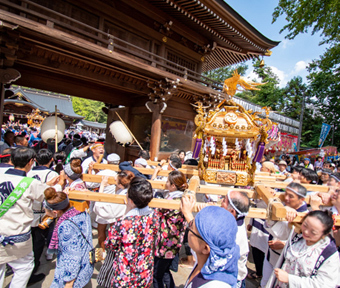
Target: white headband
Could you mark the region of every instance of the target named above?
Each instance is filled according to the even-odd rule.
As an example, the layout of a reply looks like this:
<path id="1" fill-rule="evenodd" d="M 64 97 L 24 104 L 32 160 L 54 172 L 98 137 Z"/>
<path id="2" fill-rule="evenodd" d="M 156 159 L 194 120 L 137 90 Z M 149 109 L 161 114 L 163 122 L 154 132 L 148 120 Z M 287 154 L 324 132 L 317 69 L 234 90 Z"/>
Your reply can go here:
<path id="1" fill-rule="evenodd" d="M 340 178 L 339 180 L 334 174 L 330 174 L 330 178 L 331 177 L 337 181 L 338 182 L 340 182 Z"/>
<path id="2" fill-rule="evenodd" d="M 175 170 L 179 170 L 173 166 L 171 161 L 169 161 L 169 163 L 170 167 L 174 169 Z"/>
<path id="3" fill-rule="evenodd" d="M 307 196 L 300 193 L 294 189 L 290 187 L 287 186 L 286 189 L 290 190 L 299 196 L 304 198 Z"/>
<path id="4" fill-rule="evenodd" d="M 227 194 L 228 202 L 237 213 L 238 214 L 237 218 L 243 217 L 244 215 L 244 217 L 248 215 L 248 213 L 246 212 L 242 212 L 237 208 L 236 207 L 232 201 L 229 194 L 231 191 L 230 189 Z"/>

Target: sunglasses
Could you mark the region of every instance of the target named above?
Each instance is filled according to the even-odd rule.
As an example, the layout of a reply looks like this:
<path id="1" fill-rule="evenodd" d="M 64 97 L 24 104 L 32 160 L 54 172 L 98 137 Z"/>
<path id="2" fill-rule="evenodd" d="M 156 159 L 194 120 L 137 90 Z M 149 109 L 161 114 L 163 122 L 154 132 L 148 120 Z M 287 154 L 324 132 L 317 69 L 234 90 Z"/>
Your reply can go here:
<path id="1" fill-rule="evenodd" d="M 186 229 L 189 231 L 195 236 L 205 242 L 205 240 L 199 235 L 195 233 L 192 229 L 194 219 L 190 221 L 187 226 Z"/>

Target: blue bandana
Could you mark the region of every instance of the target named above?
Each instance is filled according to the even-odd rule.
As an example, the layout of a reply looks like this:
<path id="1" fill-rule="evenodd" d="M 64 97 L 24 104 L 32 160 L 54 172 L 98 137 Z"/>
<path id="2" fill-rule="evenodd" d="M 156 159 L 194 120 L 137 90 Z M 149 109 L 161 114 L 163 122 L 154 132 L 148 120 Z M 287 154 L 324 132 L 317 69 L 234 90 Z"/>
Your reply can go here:
<path id="1" fill-rule="evenodd" d="M 210 247 L 210 254 L 201 271 L 204 279 L 223 281 L 233 287 L 236 287 L 238 271 L 238 260 L 240 256 L 240 250 L 235 241 L 236 239 L 236 234 L 238 230 L 236 221 L 233 215 L 228 211 L 223 208 L 215 206 L 208 206 L 201 210 L 195 217 L 195 224 L 197 229 L 201 236 Z"/>

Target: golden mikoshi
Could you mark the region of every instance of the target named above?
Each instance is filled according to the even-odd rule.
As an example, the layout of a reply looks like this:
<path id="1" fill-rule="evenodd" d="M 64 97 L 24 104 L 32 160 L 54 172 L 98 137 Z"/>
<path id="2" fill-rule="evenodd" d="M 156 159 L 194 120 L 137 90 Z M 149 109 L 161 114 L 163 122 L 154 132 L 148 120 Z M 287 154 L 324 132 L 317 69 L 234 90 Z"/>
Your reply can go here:
<path id="1" fill-rule="evenodd" d="M 195 118 L 195 123 L 197 127 L 195 133 L 196 142 L 193 154 L 194 159 L 199 157 L 199 166 L 198 164 L 200 178 L 210 183 L 245 186 L 249 185 L 253 185 L 254 181 L 256 165 L 262 158 L 267 140 L 267 132 L 272 128 L 272 123 L 269 119 L 270 108 L 264 107 L 265 117 L 259 117 L 260 112 L 254 112 L 251 110 L 245 110 L 243 106 L 235 102 L 233 98 L 239 86 L 247 90 L 260 90 L 257 86 L 267 84 L 265 83 L 257 83 L 247 80 L 238 74 L 236 69 L 232 77 L 224 80 L 223 91 L 225 98 L 214 108 L 206 112 L 202 102 L 197 102 L 196 108 L 197 114 Z"/>

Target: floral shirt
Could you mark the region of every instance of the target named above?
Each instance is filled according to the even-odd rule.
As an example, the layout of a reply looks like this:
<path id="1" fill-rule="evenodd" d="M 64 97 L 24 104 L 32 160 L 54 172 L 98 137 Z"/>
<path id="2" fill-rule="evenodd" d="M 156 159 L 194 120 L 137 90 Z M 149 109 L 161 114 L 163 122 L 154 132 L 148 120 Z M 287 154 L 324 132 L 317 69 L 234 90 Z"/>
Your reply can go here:
<path id="1" fill-rule="evenodd" d="M 161 258 L 169 259 L 173 259 L 179 251 L 182 245 L 184 235 L 185 231 L 186 223 L 184 216 L 179 210 L 157 209 L 156 208 L 156 212 L 160 220 L 160 230 L 157 236 L 156 243 L 155 256 Z M 178 193 L 171 192 L 166 199 L 174 199 L 179 197 Z"/>
<path id="2" fill-rule="evenodd" d="M 106 249 L 108 250 L 108 255 L 101 269 L 97 280 L 100 285 L 106 287 L 151 287 L 152 282 L 154 257 L 153 252 L 155 239 L 159 229 L 159 221 L 153 212 L 147 215 L 137 216 L 130 216 L 123 218 L 119 218 L 110 228 L 108 232 L 108 236 L 105 242 Z"/>

